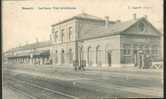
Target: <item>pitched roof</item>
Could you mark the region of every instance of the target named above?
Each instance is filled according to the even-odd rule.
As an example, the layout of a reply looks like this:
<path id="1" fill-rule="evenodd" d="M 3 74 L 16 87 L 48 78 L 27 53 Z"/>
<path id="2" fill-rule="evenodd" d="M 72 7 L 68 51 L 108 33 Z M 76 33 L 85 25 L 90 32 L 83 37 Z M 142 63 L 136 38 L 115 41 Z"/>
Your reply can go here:
<path id="1" fill-rule="evenodd" d="M 105 20 L 99 17 L 95 16 L 85 13 L 80 13 L 82 14 L 79 14 L 70 18 L 67 19 L 59 22 L 55 24 L 51 25 L 54 26 L 65 22 L 76 18 L 77 19 L 86 19 L 99 21 L 103 21 Z"/>
<path id="2" fill-rule="evenodd" d="M 38 42 L 26 45 L 19 47 L 18 47 L 14 49 L 15 51 L 18 50 L 16 51 L 21 50 L 33 49 L 36 48 L 47 47 L 52 45 L 51 41 L 41 41 L 43 42 Z"/>
<path id="3" fill-rule="evenodd" d="M 86 13 L 83 13 L 79 14 L 73 17 L 75 18 L 79 18 L 88 19 L 99 20 L 103 20 L 103 19 L 96 16 L 91 15 Z"/>
<path id="4" fill-rule="evenodd" d="M 147 20 L 143 17 L 135 20 L 131 20 L 123 22 L 117 22 L 113 24 L 112 24 L 107 28 L 103 26 L 99 26 L 92 28 L 84 33 L 84 36 L 81 36 L 80 40 L 83 40 L 92 38 L 103 37 L 111 35 L 115 35 L 119 34 L 124 31 L 128 29 L 128 28 L 132 26 L 139 21 L 144 19 Z"/>

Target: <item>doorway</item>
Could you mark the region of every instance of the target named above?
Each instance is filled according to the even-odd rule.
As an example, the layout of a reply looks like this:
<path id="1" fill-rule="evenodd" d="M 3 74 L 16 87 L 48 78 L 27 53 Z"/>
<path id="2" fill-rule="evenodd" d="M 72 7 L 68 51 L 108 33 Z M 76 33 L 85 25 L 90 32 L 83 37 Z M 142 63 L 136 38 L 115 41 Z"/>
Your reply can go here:
<path id="1" fill-rule="evenodd" d="M 134 54 L 134 58 L 135 62 L 133 63 L 135 63 L 135 67 L 142 68 L 144 67 L 144 54 L 142 53 L 138 53 L 140 52 Z"/>
<path id="2" fill-rule="evenodd" d="M 109 52 L 107 53 L 108 59 L 107 57 L 108 61 L 108 66 L 111 66 L 112 63 L 111 52 Z"/>
<path id="3" fill-rule="evenodd" d="M 143 68 L 144 64 L 144 56 L 141 54 L 139 54 L 139 68 Z"/>

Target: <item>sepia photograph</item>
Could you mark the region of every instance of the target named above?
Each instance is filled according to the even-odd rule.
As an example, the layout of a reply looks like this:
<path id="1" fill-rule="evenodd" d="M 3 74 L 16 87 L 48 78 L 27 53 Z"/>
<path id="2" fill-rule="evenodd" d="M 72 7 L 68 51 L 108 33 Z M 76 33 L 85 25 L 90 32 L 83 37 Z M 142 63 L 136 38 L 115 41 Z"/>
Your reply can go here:
<path id="1" fill-rule="evenodd" d="M 164 57 L 163 53 L 164 49 L 163 44 L 164 35 L 163 28 L 163 0 L 44 0 L 2 0 L 2 99 L 98 99 L 131 98 L 164 98 L 164 74 L 163 76 L 164 68 Z"/>

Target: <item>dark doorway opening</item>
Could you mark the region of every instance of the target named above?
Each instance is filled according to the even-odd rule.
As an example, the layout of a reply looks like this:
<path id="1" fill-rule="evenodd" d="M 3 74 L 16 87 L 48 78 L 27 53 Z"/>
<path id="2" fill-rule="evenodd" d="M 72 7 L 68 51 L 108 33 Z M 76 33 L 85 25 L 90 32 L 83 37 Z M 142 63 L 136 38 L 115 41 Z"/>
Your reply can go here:
<path id="1" fill-rule="evenodd" d="M 107 56 L 108 54 L 108 65 L 111 66 L 112 62 L 111 56 L 111 52 L 108 52 Z"/>

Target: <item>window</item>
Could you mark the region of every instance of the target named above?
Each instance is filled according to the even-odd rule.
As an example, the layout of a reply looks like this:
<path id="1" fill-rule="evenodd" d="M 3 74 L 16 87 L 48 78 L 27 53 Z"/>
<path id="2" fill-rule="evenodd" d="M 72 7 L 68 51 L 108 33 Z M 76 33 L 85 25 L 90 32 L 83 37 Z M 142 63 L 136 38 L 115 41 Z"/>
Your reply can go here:
<path id="1" fill-rule="evenodd" d="M 64 29 L 62 29 L 61 32 L 61 41 L 64 42 Z"/>
<path id="2" fill-rule="evenodd" d="M 52 42 L 52 35 L 50 33 L 50 39 Z"/>
<path id="3" fill-rule="evenodd" d="M 73 39 L 72 38 L 72 27 L 69 27 L 69 40 Z"/>
<path id="4" fill-rule="evenodd" d="M 54 34 L 54 41 L 57 42 L 58 38 L 58 32 L 57 30 Z"/>
<path id="5" fill-rule="evenodd" d="M 130 55 L 131 53 L 131 46 L 129 44 L 125 44 L 123 45 L 124 51 L 124 55 Z"/>
<path id="6" fill-rule="evenodd" d="M 155 46 L 152 46 L 152 55 L 154 56 L 158 56 L 159 54 L 159 47 L 157 45 L 153 45 Z"/>
<path id="7" fill-rule="evenodd" d="M 146 29 L 145 28 L 144 23 L 139 23 L 138 26 L 139 31 L 142 32 Z"/>
<path id="8" fill-rule="evenodd" d="M 72 64 L 73 58 L 72 49 L 69 49 L 69 63 Z"/>
<path id="9" fill-rule="evenodd" d="M 124 64 L 129 64 L 134 63 L 132 61 L 132 57 L 130 56 L 125 56 L 124 59 Z"/>
<path id="10" fill-rule="evenodd" d="M 101 59 L 102 54 L 101 51 L 102 51 L 100 46 L 97 46 L 96 49 L 96 63 L 97 65 L 101 65 L 102 64 Z"/>
<path id="11" fill-rule="evenodd" d="M 147 44 L 144 49 L 144 50 L 146 54 L 150 54 L 150 48 Z"/>
<path id="12" fill-rule="evenodd" d="M 136 54 L 139 47 L 137 44 L 134 44 L 133 47 L 133 53 Z"/>
<path id="13" fill-rule="evenodd" d="M 84 53 L 83 46 L 81 46 L 80 49 L 80 60 L 81 62 L 84 58 Z"/>
<path id="14" fill-rule="evenodd" d="M 61 55 L 61 64 L 64 64 L 65 62 L 64 54 L 64 50 L 62 50 Z"/>
<path id="15" fill-rule="evenodd" d="M 127 44 L 123 44 L 123 54 L 121 55 L 123 55 L 121 59 L 121 63 L 128 64 L 132 63 L 133 59 L 131 55 L 131 53 L 137 53 L 135 52 L 137 50 L 132 51 L 134 50 L 132 50 L 133 48 L 137 49 L 137 45 L 135 44 L 132 49 L 132 46 L 133 45 Z"/>
<path id="16" fill-rule="evenodd" d="M 55 56 L 55 63 L 58 63 L 58 51 L 56 49 Z"/>
<path id="17" fill-rule="evenodd" d="M 88 47 L 88 56 L 87 57 L 88 61 L 87 61 L 90 66 L 92 63 L 92 48 L 90 47 Z"/>

